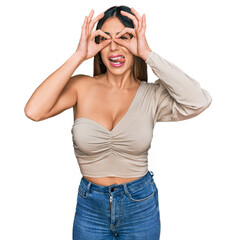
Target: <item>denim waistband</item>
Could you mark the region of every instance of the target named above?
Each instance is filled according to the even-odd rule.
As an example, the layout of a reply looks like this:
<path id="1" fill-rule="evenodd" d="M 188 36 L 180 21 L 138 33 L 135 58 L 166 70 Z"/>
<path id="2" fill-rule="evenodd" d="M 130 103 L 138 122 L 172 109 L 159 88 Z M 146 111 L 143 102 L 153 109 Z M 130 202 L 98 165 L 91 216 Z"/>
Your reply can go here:
<path id="1" fill-rule="evenodd" d="M 96 184 L 90 181 L 89 181 L 83 177 L 81 179 L 81 184 L 83 184 L 87 189 L 89 192 L 89 189 L 94 190 L 98 192 L 109 193 L 115 193 L 123 191 L 127 189 L 129 190 L 134 189 L 140 187 L 144 184 L 149 181 L 153 181 L 153 179 L 154 173 L 151 171 L 147 171 L 147 173 L 143 176 L 135 180 L 128 182 L 120 184 L 113 184 L 109 186 L 107 186 Z"/>

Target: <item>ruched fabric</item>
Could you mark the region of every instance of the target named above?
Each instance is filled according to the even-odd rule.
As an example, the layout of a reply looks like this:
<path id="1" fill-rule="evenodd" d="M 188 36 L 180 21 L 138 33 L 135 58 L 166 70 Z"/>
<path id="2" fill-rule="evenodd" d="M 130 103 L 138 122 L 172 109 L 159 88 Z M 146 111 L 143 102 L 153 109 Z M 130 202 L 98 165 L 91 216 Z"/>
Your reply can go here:
<path id="1" fill-rule="evenodd" d="M 160 121 L 179 121 L 191 118 L 196 116 L 208 108 L 212 101 L 211 95 L 206 90 L 201 88 L 200 84 L 177 67 L 154 52 L 150 52 L 146 62 L 151 67 L 153 72 L 159 79 L 152 83 L 142 81 L 126 113 L 111 131 L 96 121 L 85 117 L 80 117 L 74 121 L 71 131 L 74 150 L 82 175 L 90 177 L 121 177 L 128 178 L 144 176 L 148 171 L 148 152 L 151 146 L 153 135 L 153 130 L 156 123 Z"/>

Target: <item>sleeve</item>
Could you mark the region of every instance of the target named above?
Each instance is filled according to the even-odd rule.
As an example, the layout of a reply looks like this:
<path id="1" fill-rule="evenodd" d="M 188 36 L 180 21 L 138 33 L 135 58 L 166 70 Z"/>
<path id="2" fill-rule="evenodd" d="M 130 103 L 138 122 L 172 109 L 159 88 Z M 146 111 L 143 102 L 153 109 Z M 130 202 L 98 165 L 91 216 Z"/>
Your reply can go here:
<path id="1" fill-rule="evenodd" d="M 199 82 L 193 79 L 172 63 L 166 60 L 153 51 L 151 51 L 147 58 L 145 62 L 150 66 L 153 72 L 159 79 L 153 83 L 153 117 L 154 123 L 158 121 L 162 122 L 173 121 L 179 121 L 195 117 L 209 107 L 212 101 L 212 97 L 207 90 L 201 88 Z"/>

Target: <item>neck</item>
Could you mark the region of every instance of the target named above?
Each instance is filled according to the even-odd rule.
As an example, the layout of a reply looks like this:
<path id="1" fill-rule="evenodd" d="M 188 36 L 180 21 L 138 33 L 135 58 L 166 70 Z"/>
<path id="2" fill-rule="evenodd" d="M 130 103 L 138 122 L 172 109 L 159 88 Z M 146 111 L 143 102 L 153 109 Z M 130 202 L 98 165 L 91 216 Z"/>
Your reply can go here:
<path id="1" fill-rule="evenodd" d="M 115 75 L 108 72 L 104 74 L 107 82 L 107 85 L 111 86 L 117 91 L 119 91 L 123 89 L 127 89 L 131 87 L 133 84 L 133 83 L 137 81 L 134 77 L 132 72 L 131 74 L 131 72 L 120 75 Z"/>

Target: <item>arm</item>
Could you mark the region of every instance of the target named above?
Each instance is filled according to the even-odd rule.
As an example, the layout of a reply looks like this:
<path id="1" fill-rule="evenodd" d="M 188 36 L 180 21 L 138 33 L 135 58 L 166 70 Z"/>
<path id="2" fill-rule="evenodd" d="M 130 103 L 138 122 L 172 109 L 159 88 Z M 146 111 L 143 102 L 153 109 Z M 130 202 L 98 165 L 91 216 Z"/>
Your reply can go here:
<path id="1" fill-rule="evenodd" d="M 24 111 L 27 117 L 35 121 L 38 121 L 50 117 L 59 113 L 66 109 L 70 108 L 76 104 L 77 97 L 76 88 L 76 82 L 78 77 L 71 77 L 71 76 L 78 66 L 83 62 L 80 57 L 78 53 L 73 53 L 73 55 L 60 67 L 54 72 L 45 80 L 42 82 L 34 92 L 28 101 L 24 109 Z"/>
<path id="2" fill-rule="evenodd" d="M 154 97 L 153 101 L 154 113 L 154 123 L 158 121 L 179 121 L 191 118 L 196 116 L 208 108 L 212 101 L 212 98 L 208 91 L 201 88 L 199 82 L 193 79 L 172 63 L 167 61 L 156 53 L 151 51 L 148 56 L 145 62 L 151 67 L 153 72 L 159 79 L 154 82 Z"/>
<path id="3" fill-rule="evenodd" d="M 89 15 L 85 17 L 81 32 L 81 37 L 77 48 L 75 53 L 59 68 L 54 72 L 35 90 L 33 94 L 28 101 L 24 109 L 26 116 L 35 121 L 39 121 L 55 115 L 75 105 L 77 101 L 77 91 L 76 91 L 78 79 L 81 76 L 71 77 L 71 76 L 76 69 L 83 61 L 88 59 L 94 56 L 102 49 L 110 43 L 111 39 L 106 40 L 98 44 L 93 40 L 96 36 L 100 35 L 107 38 L 111 37 L 99 29 L 93 32 L 93 28 L 96 22 L 100 20 L 104 15 L 104 11 L 92 20 L 94 11 L 92 9 Z"/>

